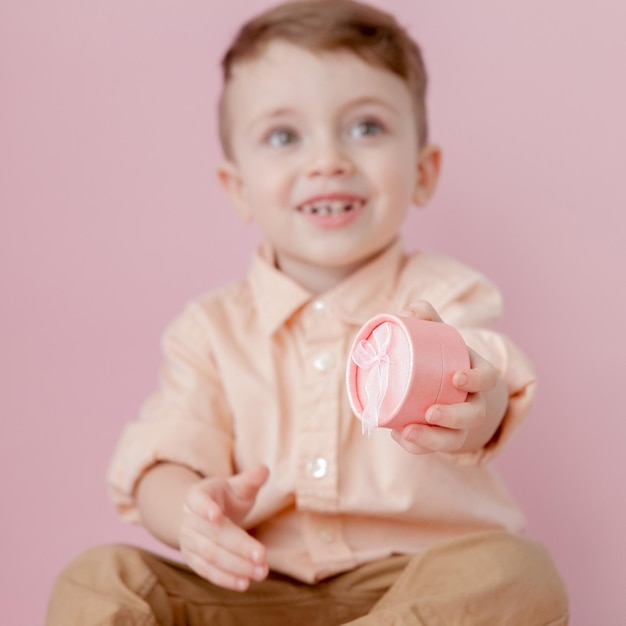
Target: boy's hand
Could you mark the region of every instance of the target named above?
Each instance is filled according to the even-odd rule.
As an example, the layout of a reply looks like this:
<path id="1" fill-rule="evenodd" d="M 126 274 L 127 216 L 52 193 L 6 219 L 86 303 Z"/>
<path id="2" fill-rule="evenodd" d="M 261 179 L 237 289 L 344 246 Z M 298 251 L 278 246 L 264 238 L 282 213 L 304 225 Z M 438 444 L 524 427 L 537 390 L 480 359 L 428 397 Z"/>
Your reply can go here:
<path id="1" fill-rule="evenodd" d="M 265 466 L 261 465 L 226 479 L 211 478 L 200 481 L 190 488 L 185 502 L 180 534 L 180 549 L 188 565 L 198 574 L 214 584 L 224 588 L 240 591 L 247 589 L 250 579 L 262 580 L 267 576 L 268 570 L 264 546 L 245 531 L 239 525 L 251 509 L 256 499 L 259 490 L 268 478 L 269 472 Z"/>
<path id="2" fill-rule="evenodd" d="M 435 452 L 455 452 L 479 449 L 489 441 L 500 423 L 508 402 L 508 394 L 497 370 L 487 361 L 470 348 L 470 369 L 456 371 L 452 380 L 455 387 L 468 393 L 466 401 L 461 403 L 448 405 L 433 405 L 426 411 L 425 418 L 428 424 L 409 424 L 401 430 L 392 430 L 391 436 L 406 450 L 414 454 L 427 454 Z M 442 321 L 433 307 L 427 302 L 420 302 L 403 314 L 437 322 Z"/>

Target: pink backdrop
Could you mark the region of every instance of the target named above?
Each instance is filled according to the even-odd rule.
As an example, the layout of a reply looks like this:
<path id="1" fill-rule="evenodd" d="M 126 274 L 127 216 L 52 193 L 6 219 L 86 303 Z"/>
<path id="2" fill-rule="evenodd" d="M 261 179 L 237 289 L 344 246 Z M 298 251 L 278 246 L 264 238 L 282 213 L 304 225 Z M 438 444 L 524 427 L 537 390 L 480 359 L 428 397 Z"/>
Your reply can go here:
<path id="1" fill-rule="evenodd" d="M 214 107 L 219 81 L 217 60 L 242 17 L 268 5 L 265 0 L 240 0 L 235 3 L 151 0 L 91 2 L 80 0 L 4 0 L 0 5 L 0 232 L 2 453 L 2 557 L 0 593 L 5 623 L 42 624 L 47 596 L 55 574 L 70 557 L 92 544 L 115 541 L 150 543 L 141 529 L 123 526 L 114 516 L 105 495 L 104 474 L 117 435 L 157 380 L 159 332 L 189 297 L 242 274 L 257 232 L 238 223 L 216 183 L 217 150 Z M 626 4 L 619 0 L 535 0 L 500 3 L 487 0 L 378 0 L 401 18 L 422 42 L 432 77 L 430 103 L 433 135 L 445 150 L 444 176 L 436 200 L 426 211 L 413 213 L 404 233 L 411 246 L 442 250 L 479 267 L 502 286 L 508 307 L 503 327 L 534 358 L 541 381 L 538 405 L 497 464 L 528 514 L 531 534 L 549 546 L 570 588 L 574 625 L 617 626 L 626 623 L 626 500 L 624 496 L 626 424 L 616 398 L 624 368 L 624 177 L 626 89 L 624 82 Z"/>

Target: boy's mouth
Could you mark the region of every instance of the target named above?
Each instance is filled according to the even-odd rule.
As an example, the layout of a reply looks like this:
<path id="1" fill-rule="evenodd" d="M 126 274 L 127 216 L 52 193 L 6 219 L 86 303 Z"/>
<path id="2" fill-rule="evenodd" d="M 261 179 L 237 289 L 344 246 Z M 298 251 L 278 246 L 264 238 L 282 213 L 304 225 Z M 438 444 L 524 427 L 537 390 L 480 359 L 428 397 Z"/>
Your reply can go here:
<path id="1" fill-rule="evenodd" d="M 298 205 L 297 210 L 308 215 L 315 215 L 324 216 L 339 215 L 360 209 L 365 205 L 365 200 L 356 198 L 348 199 L 330 199 L 326 198 L 312 201 L 308 201 Z"/>

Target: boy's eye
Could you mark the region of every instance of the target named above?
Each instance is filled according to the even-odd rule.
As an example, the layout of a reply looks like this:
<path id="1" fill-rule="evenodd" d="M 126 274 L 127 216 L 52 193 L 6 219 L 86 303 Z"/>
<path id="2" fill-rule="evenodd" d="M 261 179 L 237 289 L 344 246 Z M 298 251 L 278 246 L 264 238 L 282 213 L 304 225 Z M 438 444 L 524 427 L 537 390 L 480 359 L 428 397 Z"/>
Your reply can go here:
<path id="1" fill-rule="evenodd" d="M 282 147 L 296 142 L 298 138 L 295 132 L 286 128 L 280 128 L 272 131 L 267 135 L 267 143 L 273 147 Z"/>
<path id="2" fill-rule="evenodd" d="M 382 126 L 379 122 L 372 120 L 366 120 L 354 125 L 350 130 L 350 137 L 357 138 L 375 136 L 381 134 L 384 130 Z"/>

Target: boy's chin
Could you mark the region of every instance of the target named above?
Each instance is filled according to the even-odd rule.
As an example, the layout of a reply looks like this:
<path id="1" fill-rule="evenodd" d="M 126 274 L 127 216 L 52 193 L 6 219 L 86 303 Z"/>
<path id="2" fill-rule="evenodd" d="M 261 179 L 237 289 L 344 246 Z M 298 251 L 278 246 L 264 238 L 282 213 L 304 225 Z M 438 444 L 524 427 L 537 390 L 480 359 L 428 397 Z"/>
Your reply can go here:
<path id="1" fill-rule="evenodd" d="M 316 267 L 322 270 L 349 272 L 355 271 L 360 267 L 368 262 L 380 254 L 390 246 L 388 245 L 352 251 L 344 249 L 335 250 L 331 247 L 321 252 L 317 251 L 313 254 L 301 256 L 301 261 L 312 267 Z"/>

